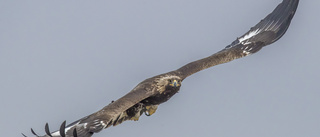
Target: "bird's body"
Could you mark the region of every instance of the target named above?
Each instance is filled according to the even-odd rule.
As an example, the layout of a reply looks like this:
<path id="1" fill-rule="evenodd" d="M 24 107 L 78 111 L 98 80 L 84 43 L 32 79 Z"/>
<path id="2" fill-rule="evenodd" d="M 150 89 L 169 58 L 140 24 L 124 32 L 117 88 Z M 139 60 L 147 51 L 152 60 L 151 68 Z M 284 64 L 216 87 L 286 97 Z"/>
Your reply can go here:
<path id="1" fill-rule="evenodd" d="M 253 27 L 245 34 L 238 38 L 229 45 L 220 51 L 208 57 L 189 63 L 176 70 L 149 78 L 141 82 L 131 91 L 119 99 L 111 103 L 100 110 L 92 114 L 72 123 L 67 126 L 62 125 L 60 130 L 50 133 L 47 124 L 46 127 L 46 136 L 67 137 L 77 136 L 80 137 L 89 137 L 103 129 L 120 124 L 127 120 L 132 120 L 137 121 L 142 114 L 144 113 L 149 116 L 155 113 L 159 104 L 166 102 L 168 100 L 179 91 L 182 81 L 189 76 L 199 71 L 213 66 L 231 61 L 238 58 L 244 57 L 257 52 L 265 46 L 270 44 L 281 38 L 289 27 L 291 20 L 295 13 L 299 0 L 283 0 L 283 2 L 278 5 L 275 10 Z"/>

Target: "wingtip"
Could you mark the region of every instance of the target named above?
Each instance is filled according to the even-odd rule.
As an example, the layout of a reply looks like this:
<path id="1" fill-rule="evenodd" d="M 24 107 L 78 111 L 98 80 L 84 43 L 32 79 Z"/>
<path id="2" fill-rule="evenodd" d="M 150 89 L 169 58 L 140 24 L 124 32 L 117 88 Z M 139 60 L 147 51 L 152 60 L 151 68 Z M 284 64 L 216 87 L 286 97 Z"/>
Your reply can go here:
<path id="1" fill-rule="evenodd" d="M 59 132 L 60 132 L 61 137 L 65 137 L 65 131 L 66 121 L 65 121 L 61 124 L 60 128 Z"/>
<path id="2" fill-rule="evenodd" d="M 48 123 L 46 123 L 45 126 L 45 131 L 48 136 L 52 137 L 51 132 L 50 132 Z"/>
<path id="3" fill-rule="evenodd" d="M 31 127 L 31 130 L 32 134 L 38 137 L 39 137 L 34 131 Z"/>
<path id="4" fill-rule="evenodd" d="M 21 133 L 24 137 L 28 137 L 22 133 Z"/>

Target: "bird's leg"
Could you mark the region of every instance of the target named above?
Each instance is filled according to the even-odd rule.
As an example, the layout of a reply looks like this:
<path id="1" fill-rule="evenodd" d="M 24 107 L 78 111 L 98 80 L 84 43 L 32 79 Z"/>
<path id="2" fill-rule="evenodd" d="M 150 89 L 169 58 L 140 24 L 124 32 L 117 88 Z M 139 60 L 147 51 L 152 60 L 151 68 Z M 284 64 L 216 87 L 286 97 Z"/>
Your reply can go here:
<path id="1" fill-rule="evenodd" d="M 152 105 L 144 107 L 146 108 L 145 114 L 146 116 L 150 116 L 155 113 L 158 107 L 158 105 Z"/>
<path id="2" fill-rule="evenodd" d="M 139 117 L 135 116 L 133 117 L 129 120 L 138 121 L 139 119 Z"/>
<path id="3" fill-rule="evenodd" d="M 131 109 L 133 109 L 132 113 L 133 111 L 132 115 L 134 115 L 129 119 L 131 120 L 138 121 L 140 116 L 141 116 L 142 113 L 141 112 L 143 111 L 144 107 L 145 107 L 143 103 L 139 103 L 137 104 Z"/>

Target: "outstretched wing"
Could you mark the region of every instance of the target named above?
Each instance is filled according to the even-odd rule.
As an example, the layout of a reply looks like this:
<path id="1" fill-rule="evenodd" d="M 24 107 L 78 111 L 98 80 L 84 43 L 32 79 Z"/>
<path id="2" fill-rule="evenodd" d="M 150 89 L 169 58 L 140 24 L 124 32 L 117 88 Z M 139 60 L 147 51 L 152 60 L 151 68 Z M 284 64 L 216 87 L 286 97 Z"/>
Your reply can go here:
<path id="1" fill-rule="evenodd" d="M 126 120 L 127 120 L 128 116 L 127 116 L 125 111 L 131 107 L 135 105 L 144 99 L 156 94 L 158 92 L 154 86 L 152 84 L 153 79 L 152 78 L 146 80 L 141 83 L 135 88 L 130 92 L 124 96 L 108 105 L 99 111 L 80 120 L 75 124 L 78 126 L 76 126 L 78 133 L 83 131 L 84 132 L 99 132 L 99 131 L 112 125 L 117 125 L 121 123 Z"/>
<path id="2" fill-rule="evenodd" d="M 45 129 L 47 135 L 41 136 L 42 137 L 76 137 L 74 136 L 83 137 L 91 137 L 95 133 L 100 131 L 103 129 L 113 125 L 113 126 L 117 125 L 130 118 L 126 113 L 126 110 L 133 106 L 137 104 L 141 101 L 157 93 L 156 89 L 153 85 L 153 78 L 149 78 L 139 84 L 130 92 L 124 96 L 106 106 L 102 109 L 92 114 L 74 122 L 66 126 L 65 127 L 65 122 L 61 125 L 60 130 L 51 133 L 49 130 L 48 124 L 46 124 Z M 34 132 L 32 128 L 31 131 L 34 135 L 39 136 Z"/>
<path id="3" fill-rule="evenodd" d="M 176 71 L 182 75 L 181 77 L 185 78 L 197 72 L 202 70 L 213 66 L 231 61 L 235 59 L 243 57 L 257 52 L 263 47 L 272 43 L 276 41 L 283 36 L 288 28 L 298 6 L 299 0 L 283 0 L 283 2 L 278 5 L 273 11 L 257 24 L 253 27 L 246 33 L 237 39 L 227 46 L 222 50 L 206 58 L 201 59 L 190 63 L 180 68 Z"/>

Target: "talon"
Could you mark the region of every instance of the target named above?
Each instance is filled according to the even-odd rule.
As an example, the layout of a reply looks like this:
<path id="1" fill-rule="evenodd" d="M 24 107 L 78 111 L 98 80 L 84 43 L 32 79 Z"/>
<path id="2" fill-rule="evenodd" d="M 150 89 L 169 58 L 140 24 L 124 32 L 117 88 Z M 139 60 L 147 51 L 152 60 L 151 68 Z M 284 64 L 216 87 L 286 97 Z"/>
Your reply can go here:
<path id="1" fill-rule="evenodd" d="M 150 116 L 156 112 L 158 105 L 153 105 L 149 106 L 146 106 L 145 116 L 146 114 L 146 116 Z"/>
<path id="2" fill-rule="evenodd" d="M 151 116 L 147 110 L 145 113 L 146 116 Z"/>
<path id="3" fill-rule="evenodd" d="M 139 119 L 139 117 L 132 117 L 130 120 L 138 121 Z"/>

